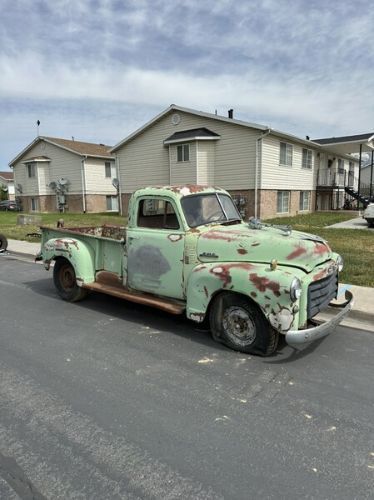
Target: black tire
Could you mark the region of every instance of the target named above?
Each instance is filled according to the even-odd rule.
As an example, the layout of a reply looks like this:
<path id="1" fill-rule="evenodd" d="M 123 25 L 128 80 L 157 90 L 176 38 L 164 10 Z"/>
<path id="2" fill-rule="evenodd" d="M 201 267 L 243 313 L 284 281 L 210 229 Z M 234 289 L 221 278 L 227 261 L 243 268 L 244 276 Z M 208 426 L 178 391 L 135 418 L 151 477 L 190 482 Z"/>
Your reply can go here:
<path id="1" fill-rule="evenodd" d="M 262 356 L 268 356 L 274 353 L 278 345 L 279 333 L 271 327 L 259 308 L 245 296 L 233 293 L 226 293 L 219 294 L 215 299 L 210 310 L 210 325 L 213 338 L 234 350 L 251 354 L 258 354 Z"/>
<path id="2" fill-rule="evenodd" d="M 0 250 L 2 251 L 6 251 L 8 244 L 7 238 L 2 234 L 0 234 Z"/>
<path id="3" fill-rule="evenodd" d="M 79 301 L 83 299 L 87 296 L 88 290 L 82 288 L 77 286 L 76 279 L 75 271 L 71 263 L 67 259 L 63 258 L 58 258 L 55 263 L 53 273 L 53 277 L 54 283 L 58 293 L 63 300 L 71 302 L 75 302 Z"/>

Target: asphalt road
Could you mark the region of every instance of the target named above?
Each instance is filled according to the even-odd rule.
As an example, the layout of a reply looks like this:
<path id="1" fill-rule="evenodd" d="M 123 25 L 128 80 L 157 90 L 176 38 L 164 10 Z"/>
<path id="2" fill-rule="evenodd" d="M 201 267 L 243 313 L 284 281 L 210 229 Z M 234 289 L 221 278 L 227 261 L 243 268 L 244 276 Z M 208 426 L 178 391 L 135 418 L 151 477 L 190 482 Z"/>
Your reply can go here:
<path id="1" fill-rule="evenodd" d="M 300 353 L 285 345 L 274 357 L 265 359 L 233 352 L 213 342 L 207 332 L 198 332 L 192 322 L 94 293 L 79 304 L 64 303 L 55 293 L 51 273 L 46 272 L 41 265 L 0 257 L 0 499 L 51 499 L 216 499 L 282 498 L 293 499 L 373 499 L 374 483 L 374 433 L 373 334 L 345 328 Z"/>

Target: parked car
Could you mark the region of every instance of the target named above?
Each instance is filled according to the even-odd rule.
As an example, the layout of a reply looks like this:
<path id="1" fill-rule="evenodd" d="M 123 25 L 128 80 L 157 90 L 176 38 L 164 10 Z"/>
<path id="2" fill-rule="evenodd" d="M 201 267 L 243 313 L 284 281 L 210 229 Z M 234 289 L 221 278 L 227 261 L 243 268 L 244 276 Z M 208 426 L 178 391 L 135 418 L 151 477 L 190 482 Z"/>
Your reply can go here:
<path id="1" fill-rule="evenodd" d="M 16 201 L 12 200 L 4 200 L 0 202 L 0 210 L 5 211 L 20 211 L 21 209 L 19 205 Z"/>
<path id="2" fill-rule="evenodd" d="M 369 227 L 374 227 L 374 203 L 370 203 L 365 210 L 363 214 L 363 218 L 367 221 Z"/>

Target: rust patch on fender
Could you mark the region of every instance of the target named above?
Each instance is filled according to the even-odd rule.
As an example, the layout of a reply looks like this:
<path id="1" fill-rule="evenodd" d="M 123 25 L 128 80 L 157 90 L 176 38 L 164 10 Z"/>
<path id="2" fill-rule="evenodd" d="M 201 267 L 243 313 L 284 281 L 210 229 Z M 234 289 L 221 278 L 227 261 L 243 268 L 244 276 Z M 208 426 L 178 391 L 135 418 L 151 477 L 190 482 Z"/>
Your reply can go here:
<path id="1" fill-rule="evenodd" d="M 246 249 L 242 248 L 238 248 L 237 250 L 238 254 L 243 255 L 247 254 L 248 253 Z"/>
<path id="2" fill-rule="evenodd" d="M 274 294 L 274 295 L 278 297 L 281 295 L 279 289 L 280 291 L 280 284 L 274 281 L 272 281 L 265 277 L 261 277 L 254 273 L 251 273 L 249 277 L 250 279 L 254 284 L 257 289 L 261 292 L 266 292 L 267 289 L 271 290 Z"/>
<path id="3" fill-rule="evenodd" d="M 210 273 L 218 277 L 223 281 L 223 287 L 227 287 L 231 283 L 232 279 L 230 272 L 232 268 L 241 269 L 248 271 L 253 268 L 253 265 L 248 263 L 234 263 L 230 264 L 217 265 L 210 270 Z"/>
<path id="4" fill-rule="evenodd" d="M 204 292 L 206 297 L 208 298 L 209 294 L 208 290 L 206 286 L 204 286 Z"/>
<path id="5" fill-rule="evenodd" d="M 287 256 L 287 260 L 291 260 L 296 258 L 306 253 L 307 251 L 304 247 L 298 246 L 294 251 Z"/>

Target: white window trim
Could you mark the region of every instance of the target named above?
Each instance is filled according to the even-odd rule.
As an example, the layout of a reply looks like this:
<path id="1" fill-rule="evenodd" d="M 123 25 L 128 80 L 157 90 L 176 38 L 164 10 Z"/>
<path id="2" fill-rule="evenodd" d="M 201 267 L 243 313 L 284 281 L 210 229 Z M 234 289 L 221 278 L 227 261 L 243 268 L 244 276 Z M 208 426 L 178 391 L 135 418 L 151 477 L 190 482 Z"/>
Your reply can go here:
<path id="1" fill-rule="evenodd" d="M 307 190 L 302 190 L 301 192 L 300 190 L 299 205 L 299 212 L 310 212 L 311 208 L 311 191 Z M 304 199 L 303 202 L 303 208 L 300 208 L 300 207 L 302 196 L 302 195 L 306 193 L 308 194 L 308 208 L 304 208 Z"/>
<path id="2" fill-rule="evenodd" d="M 118 212 L 119 210 L 119 203 L 118 196 L 116 195 L 106 195 L 106 212 Z M 113 200 L 115 199 L 117 203 L 117 209 L 115 208 L 108 209 L 107 206 L 108 198 L 112 199 L 111 200 L 111 205 L 113 208 Z"/>
<path id="3" fill-rule="evenodd" d="M 191 152 L 190 143 L 181 143 L 183 144 L 178 144 L 176 148 L 176 157 L 177 163 L 186 163 L 192 161 L 190 160 L 191 156 Z M 178 160 L 178 149 L 181 148 L 182 148 L 182 160 Z M 185 160 L 185 149 L 183 149 L 187 146 L 188 148 L 188 160 Z"/>
<path id="4" fill-rule="evenodd" d="M 313 150 L 308 148 L 302 148 L 302 163 L 301 167 L 306 170 L 311 170 L 313 165 Z M 306 164 L 304 164 L 304 152 L 306 152 Z M 310 155 L 310 167 L 309 164 L 309 153 Z"/>
<path id="5" fill-rule="evenodd" d="M 279 165 L 283 167 L 287 167 L 291 168 L 293 165 L 293 144 L 282 141 L 280 141 L 279 146 Z M 286 155 L 285 153 L 286 161 L 287 162 L 287 156 L 288 158 L 287 151 L 289 147 L 291 152 L 290 157 L 290 163 L 284 163 L 281 160 L 281 154 L 282 144 L 286 146 Z"/>
<path id="6" fill-rule="evenodd" d="M 277 214 L 286 214 L 290 213 L 290 212 L 291 192 L 288 190 L 278 190 L 277 193 Z M 278 211 L 278 197 L 279 193 L 288 193 L 288 198 L 287 211 Z M 283 195 L 282 197 L 282 209 L 283 207 Z"/>

